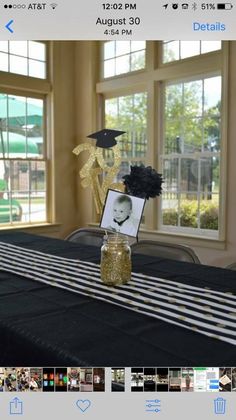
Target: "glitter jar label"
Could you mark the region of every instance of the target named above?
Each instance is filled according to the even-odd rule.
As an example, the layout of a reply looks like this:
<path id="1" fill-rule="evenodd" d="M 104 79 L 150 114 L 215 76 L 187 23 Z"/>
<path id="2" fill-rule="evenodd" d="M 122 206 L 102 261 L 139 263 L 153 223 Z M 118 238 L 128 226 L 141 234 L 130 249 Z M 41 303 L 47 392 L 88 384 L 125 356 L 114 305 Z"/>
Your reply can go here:
<path id="1" fill-rule="evenodd" d="M 126 235 L 110 235 L 104 239 L 104 243 L 101 249 L 101 280 L 107 285 L 114 286 L 112 285 L 126 284 L 130 280 L 131 276 L 131 250 Z"/>

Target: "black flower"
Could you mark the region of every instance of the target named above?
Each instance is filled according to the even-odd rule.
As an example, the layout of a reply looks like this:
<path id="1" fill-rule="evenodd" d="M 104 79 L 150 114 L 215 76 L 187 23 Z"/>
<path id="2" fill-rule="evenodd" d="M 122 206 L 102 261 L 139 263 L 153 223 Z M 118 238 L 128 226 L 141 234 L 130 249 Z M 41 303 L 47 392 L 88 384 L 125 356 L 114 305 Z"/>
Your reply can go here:
<path id="1" fill-rule="evenodd" d="M 158 173 L 150 166 L 146 167 L 143 165 L 138 166 L 134 165 L 136 166 L 131 166 L 131 170 L 129 175 L 123 176 L 124 181 L 123 181 L 126 188 L 126 192 L 137 197 L 149 199 L 150 197 L 153 198 L 160 195 L 162 191 L 161 185 L 163 182 L 162 175 Z"/>

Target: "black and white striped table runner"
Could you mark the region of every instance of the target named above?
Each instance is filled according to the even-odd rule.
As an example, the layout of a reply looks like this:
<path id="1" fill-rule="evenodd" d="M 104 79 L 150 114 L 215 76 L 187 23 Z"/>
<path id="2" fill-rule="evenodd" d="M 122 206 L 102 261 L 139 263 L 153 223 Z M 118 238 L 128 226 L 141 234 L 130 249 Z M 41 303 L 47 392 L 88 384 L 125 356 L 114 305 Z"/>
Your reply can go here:
<path id="1" fill-rule="evenodd" d="M 6 243 L 0 242 L 0 270 L 9 272 L 56 287 L 64 289 L 123 307 L 196 332 L 236 345 L 236 296 L 229 292 L 222 292 L 184 284 L 179 282 L 148 276 L 144 274 L 132 273 L 131 281 L 127 285 L 108 287 L 100 281 L 100 268 L 98 264 L 79 260 L 74 260 L 47 254 Z"/>

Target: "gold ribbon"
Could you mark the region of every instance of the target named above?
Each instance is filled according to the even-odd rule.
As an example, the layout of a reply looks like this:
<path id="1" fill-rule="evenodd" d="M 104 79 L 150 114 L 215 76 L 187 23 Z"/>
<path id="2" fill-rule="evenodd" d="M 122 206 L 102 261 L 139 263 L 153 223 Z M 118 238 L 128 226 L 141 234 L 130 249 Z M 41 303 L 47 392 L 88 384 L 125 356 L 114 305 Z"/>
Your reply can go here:
<path id="1" fill-rule="evenodd" d="M 120 191 L 124 191 L 124 187 L 123 183 L 112 183 L 119 170 L 120 165 L 121 161 L 121 152 L 119 146 L 115 145 L 112 149 L 114 157 L 113 158 L 113 165 L 109 166 L 106 162 L 103 155 L 103 148 L 96 147 L 88 143 L 83 143 L 77 146 L 73 151 L 78 157 L 81 152 L 88 151 L 89 153 L 89 157 L 88 159 L 81 169 L 79 173 L 82 179 L 81 184 L 83 188 L 90 187 L 92 188 L 93 196 L 97 213 L 101 214 L 103 206 L 105 201 L 107 190 L 110 188 L 116 189 Z"/>

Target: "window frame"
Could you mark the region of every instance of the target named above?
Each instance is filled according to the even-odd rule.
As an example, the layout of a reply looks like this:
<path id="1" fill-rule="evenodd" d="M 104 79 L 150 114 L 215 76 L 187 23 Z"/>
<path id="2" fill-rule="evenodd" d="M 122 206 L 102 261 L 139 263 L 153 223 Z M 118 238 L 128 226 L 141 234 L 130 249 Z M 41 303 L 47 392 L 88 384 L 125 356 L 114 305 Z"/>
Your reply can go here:
<path id="1" fill-rule="evenodd" d="M 107 40 L 109 41 L 101 41 L 100 46 L 100 55 L 99 53 L 100 59 L 100 81 L 104 81 L 105 82 L 112 80 L 121 78 L 126 77 L 130 75 L 142 73 L 146 70 L 147 66 L 147 41 L 144 42 L 146 42 L 145 55 L 144 53 L 145 59 L 145 65 L 142 69 L 132 70 L 129 71 L 124 73 L 119 74 L 115 74 L 114 76 L 105 77 L 104 74 L 104 62 L 107 61 L 104 57 L 104 46 L 105 42 L 108 42 L 112 40 Z M 114 59 L 116 59 L 116 56 L 114 56 Z M 126 55 L 130 55 L 130 52 L 129 54 Z M 116 41 L 118 40 L 113 40 Z"/>
<path id="2" fill-rule="evenodd" d="M 8 57 L 8 70 L 6 71 L 0 70 L 0 73 L 4 73 L 22 76 L 29 78 L 43 80 L 47 80 L 48 78 L 49 73 L 48 60 L 49 57 L 48 52 L 48 44 L 46 41 L 36 40 L 26 40 L 23 42 L 27 42 L 27 54 L 26 56 L 22 56 L 14 53 L 14 54 L 10 52 L 9 46 L 10 40 L 7 40 L 8 44 L 8 52 L 6 53 Z M 29 60 L 31 59 L 45 64 L 45 77 L 42 78 L 28 75 L 29 74 L 25 75 L 19 73 L 15 73 L 9 70 L 10 59 L 11 55 L 21 57 L 26 59 L 27 61 L 27 72 L 29 69 Z M 44 44 L 45 48 L 45 61 L 33 59 L 28 56 L 29 42 L 31 41 L 39 43 Z M 17 42 L 17 39 L 16 41 L 13 42 Z"/>
<path id="3" fill-rule="evenodd" d="M 46 52 L 45 56 L 46 62 L 46 78 L 44 79 L 27 76 L 9 72 L 0 71 L 0 92 L 4 94 L 24 96 L 43 100 L 43 107 L 44 111 L 43 122 L 43 134 L 44 138 L 43 149 L 43 154 L 42 158 L 35 159 L 29 158 L 21 158 L 22 162 L 30 162 L 32 160 L 45 163 L 45 208 L 46 218 L 42 221 L 12 222 L 0 225 L 0 228 L 6 229 L 14 227 L 21 228 L 28 226 L 32 227 L 40 225 L 45 225 L 51 222 L 52 217 L 50 203 L 50 175 L 49 156 L 50 150 L 48 140 L 51 131 L 50 118 L 50 96 L 52 88 L 49 76 L 49 42 L 38 41 L 44 43 L 46 47 Z M 8 158 L 4 158 L 0 160 L 8 160 L 15 161 L 20 159 Z"/>
<path id="4" fill-rule="evenodd" d="M 222 45 L 223 41 L 221 40 L 220 39 L 221 45 L 221 49 L 218 49 L 206 52 L 201 52 L 202 46 L 202 41 L 205 41 L 203 40 L 196 40 L 201 43 L 199 45 L 200 49 L 200 53 L 195 55 L 177 59 L 164 62 L 164 45 L 172 41 L 162 41 L 161 56 L 159 57 L 160 59 L 160 64 L 164 65 L 169 65 L 172 63 L 176 63 L 181 62 L 187 60 L 191 60 L 195 58 L 199 58 L 199 57 L 211 54 L 216 54 L 214 53 L 222 51 L 223 43 Z M 181 44 L 182 40 L 178 40 L 179 44 L 179 54 L 181 49 Z"/>
<path id="5" fill-rule="evenodd" d="M 136 91 L 135 89 L 135 91 L 124 94 L 119 93 L 121 94 L 112 95 L 111 97 L 106 95 L 107 96 L 103 96 L 104 112 L 105 113 L 105 104 L 106 100 L 112 99 L 116 99 L 121 98 L 126 96 L 130 96 L 138 94 L 146 94 L 146 102 L 147 100 L 147 91 L 143 90 L 140 90 Z M 146 163 L 147 158 L 146 156 L 142 157 L 123 157 L 122 155 L 121 160 L 123 162 L 128 162 L 130 161 L 141 162 L 145 161 Z M 104 122 L 105 120 L 105 115 L 104 116 Z"/>
<path id="6" fill-rule="evenodd" d="M 158 212 L 158 224 L 160 232 L 170 232 L 174 233 L 181 234 L 181 233 L 193 236 L 196 235 L 200 237 L 206 237 L 216 239 L 220 238 L 220 206 L 221 186 L 220 182 L 218 195 L 219 199 L 219 213 L 218 222 L 219 228 L 217 231 L 213 230 L 203 229 L 197 228 L 185 227 L 166 225 L 162 224 L 161 214 L 162 208 L 160 212 Z M 162 127 L 161 139 L 160 146 L 160 160 L 165 160 L 169 157 L 173 158 L 174 153 L 167 154 L 163 151 L 165 146 L 164 141 L 164 114 L 165 104 L 164 91 L 166 86 L 170 86 L 174 84 L 190 82 L 195 81 L 202 81 L 214 77 L 221 76 L 221 90 L 223 83 L 223 76 L 220 71 L 211 73 L 203 73 L 197 76 L 180 79 L 166 83 L 162 82 L 162 91 L 161 95 L 162 99 L 162 106 L 163 120 L 161 121 Z M 174 157 L 177 159 L 192 159 L 197 160 L 203 157 L 210 157 L 217 156 L 220 160 L 220 175 L 222 170 L 222 158 L 221 147 L 219 152 L 199 152 L 189 153 L 185 152 L 180 154 L 176 153 Z M 222 146 L 222 112 L 221 110 L 220 136 L 220 146 Z M 202 194 L 199 190 L 195 191 L 189 191 L 189 194 Z M 182 191 L 177 188 L 176 195 L 181 195 Z M 223 96 L 221 93 L 221 109 L 223 108 L 222 100 Z M 181 167 L 179 167 L 177 171 L 181 171 Z M 160 166 L 162 167 L 161 161 Z M 160 203 L 162 200 L 162 196 L 161 198 Z"/>
<path id="7" fill-rule="evenodd" d="M 100 82 L 96 84 L 96 91 L 99 97 L 99 119 L 100 127 L 104 126 L 104 112 L 103 101 L 107 98 L 142 90 L 147 92 L 147 125 L 148 147 L 146 161 L 149 165 L 154 166 L 160 173 L 161 169 L 160 149 L 162 151 L 163 143 L 163 121 L 164 116 L 162 107 L 163 101 L 163 84 L 171 81 L 173 83 L 180 81 L 184 81 L 214 76 L 221 74 L 222 79 L 221 128 L 221 147 L 219 199 L 219 235 L 217 239 L 210 236 L 200 235 L 193 229 L 192 233 L 181 230 L 175 232 L 161 229 L 160 219 L 161 211 L 161 204 L 158 198 L 151 201 L 147 202 L 145 212 L 148 222 L 141 230 L 150 240 L 154 234 L 157 239 L 169 238 L 172 237 L 174 241 L 178 242 L 180 237 L 192 240 L 194 238 L 200 244 L 204 242 L 204 246 L 212 246 L 213 241 L 221 247 L 220 242 L 225 241 L 226 203 L 226 166 L 227 144 L 227 109 L 228 77 L 229 41 L 222 41 L 222 49 L 187 58 L 167 63 L 162 63 L 162 41 L 147 41 L 146 46 L 146 68 L 137 72 L 131 72 L 105 79 L 100 78 Z"/>
<path id="8" fill-rule="evenodd" d="M 158 147 L 162 152 L 164 145 L 163 133 L 164 131 L 164 108 L 163 110 L 164 102 L 163 84 L 170 81 L 174 83 L 190 81 L 208 77 L 221 76 L 221 128 L 220 171 L 219 196 L 219 213 L 218 224 L 219 226 L 218 235 L 212 233 L 208 230 L 202 229 L 198 232 L 193 228 L 188 228 L 174 229 L 174 227 L 163 227 L 161 220 L 161 200 L 158 201 L 156 223 L 158 227 L 158 233 L 162 234 L 195 238 L 219 242 L 225 241 L 226 210 L 227 178 L 226 168 L 227 146 L 227 118 L 228 102 L 227 98 L 228 92 L 228 73 L 229 45 L 228 41 L 222 41 L 222 48 L 219 50 L 188 58 L 168 63 L 162 63 L 161 67 L 166 69 L 166 78 L 158 82 L 158 90 L 160 98 L 159 108 L 157 112 L 158 125 L 160 129 L 158 141 Z M 161 168 L 161 159 L 159 154 L 158 159 L 158 168 Z M 184 66 L 183 77 L 180 73 Z M 159 56 L 159 64 L 161 58 Z"/>

